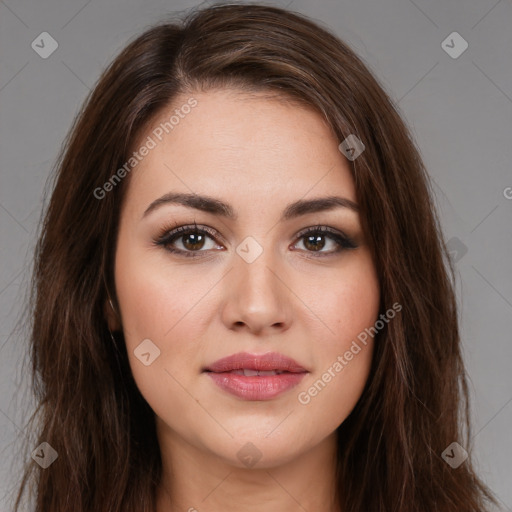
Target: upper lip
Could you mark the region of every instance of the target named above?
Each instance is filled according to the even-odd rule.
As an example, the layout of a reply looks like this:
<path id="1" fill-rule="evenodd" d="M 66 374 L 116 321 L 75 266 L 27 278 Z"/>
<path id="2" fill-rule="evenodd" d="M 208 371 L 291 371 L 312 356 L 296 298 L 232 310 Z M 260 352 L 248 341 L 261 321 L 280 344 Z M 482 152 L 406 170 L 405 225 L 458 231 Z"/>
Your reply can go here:
<path id="1" fill-rule="evenodd" d="M 234 370 L 251 369 L 249 370 L 267 371 L 272 370 L 285 371 L 295 373 L 302 373 L 308 371 L 291 358 L 275 352 L 263 354 L 253 354 L 241 352 L 222 358 L 207 366 L 203 371 L 208 371 L 217 373 L 222 372 L 228 372 Z"/>

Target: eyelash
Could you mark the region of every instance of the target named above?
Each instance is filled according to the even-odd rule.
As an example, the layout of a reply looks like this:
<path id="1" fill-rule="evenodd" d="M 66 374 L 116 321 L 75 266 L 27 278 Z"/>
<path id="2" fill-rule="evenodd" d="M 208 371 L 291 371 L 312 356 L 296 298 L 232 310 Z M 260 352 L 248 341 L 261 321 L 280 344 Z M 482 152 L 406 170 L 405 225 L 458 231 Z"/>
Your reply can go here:
<path id="1" fill-rule="evenodd" d="M 207 235 L 215 241 L 216 234 L 214 230 L 206 226 L 199 227 L 195 224 L 176 227 L 169 226 L 165 227 L 153 242 L 155 246 L 163 247 L 169 252 L 187 257 L 202 257 L 201 253 L 207 252 L 207 250 L 185 251 L 171 247 L 170 244 L 188 234 L 196 234 Z M 356 243 L 349 237 L 341 233 L 326 226 L 318 225 L 304 229 L 296 235 L 298 240 L 310 235 L 319 233 L 329 238 L 339 245 L 336 250 L 325 252 L 306 251 L 315 257 L 327 257 L 347 249 L 352 249 L 357 248 Z"/>

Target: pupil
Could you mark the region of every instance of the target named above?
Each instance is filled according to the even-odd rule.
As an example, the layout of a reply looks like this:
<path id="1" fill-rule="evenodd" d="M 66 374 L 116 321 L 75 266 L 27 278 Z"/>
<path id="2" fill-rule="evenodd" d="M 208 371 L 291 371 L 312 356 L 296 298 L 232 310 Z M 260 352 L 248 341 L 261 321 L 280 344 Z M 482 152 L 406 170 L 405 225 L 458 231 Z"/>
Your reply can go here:
<path id="1" fill-rule="evenodd" d="M 183 243 L 186 248 L 192 250 L 196 249 L 200 249 L 204 244 L 204 235 L 203 235 L 199 233 L 190 233 L 184 236 L 184 238 Z M 191 242 L 187 244 L 187 240 L 191 240 Z"/>
<path id="2" fill-rule="evenodd" d="M 318 245 L 315 244 L 319 243 L 323 239 L 323 235 L 309 235 L 306 239 L 305 244 L 306 248 L 310 248 L 315 251 L 323 248 L 325 244 L 325 242 Z M 308 245 L 311 245 L 311 247 L 308 247 Z"/>

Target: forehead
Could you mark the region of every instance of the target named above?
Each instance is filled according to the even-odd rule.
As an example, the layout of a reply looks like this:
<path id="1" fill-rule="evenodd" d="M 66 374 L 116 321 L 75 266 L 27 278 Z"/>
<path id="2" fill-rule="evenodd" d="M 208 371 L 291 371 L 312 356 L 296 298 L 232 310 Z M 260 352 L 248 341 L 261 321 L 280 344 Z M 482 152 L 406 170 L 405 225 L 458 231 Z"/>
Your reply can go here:
<path id="1" fill-rule="evenodd" d="M 174 190 L 234 199 L 238 195 L 256 201 L 272 199 L 272 204 L 287 202 L 309 194 L 314 196 L 337 193 L 356 201 L 354 186 L 349 163 L 337 148 L 339 143 L 322 117 L 314 110 L 267 93 L 249 93 L 238 90 L 220 90 L 179 95 L 168 107 L 158 113 L 142 133 L 134 150 L 145 144 L 153 146 L 134 168 L 131 174 L 127 200 L 132 203 L 152 201 L 156 196 Z"/>

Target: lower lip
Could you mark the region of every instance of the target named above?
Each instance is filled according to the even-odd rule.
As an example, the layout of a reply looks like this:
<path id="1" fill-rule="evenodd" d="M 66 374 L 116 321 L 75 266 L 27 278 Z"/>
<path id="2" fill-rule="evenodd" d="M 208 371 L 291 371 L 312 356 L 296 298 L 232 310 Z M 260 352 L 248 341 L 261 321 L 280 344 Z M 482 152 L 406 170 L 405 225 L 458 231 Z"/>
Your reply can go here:
<path id="1" fill-rule="evenodd" d="M 207 372 L 211 379 L 222 389 L 244 400 L 269 400 L 294 387 L 302 380 L 307 372 L 297 373 L 283 373 L 278 375 L 262 376 L 246 376 L 238 374 L 226 372 L 214 373 L 216 372 Z"/>

